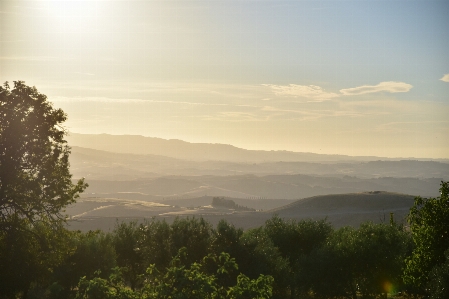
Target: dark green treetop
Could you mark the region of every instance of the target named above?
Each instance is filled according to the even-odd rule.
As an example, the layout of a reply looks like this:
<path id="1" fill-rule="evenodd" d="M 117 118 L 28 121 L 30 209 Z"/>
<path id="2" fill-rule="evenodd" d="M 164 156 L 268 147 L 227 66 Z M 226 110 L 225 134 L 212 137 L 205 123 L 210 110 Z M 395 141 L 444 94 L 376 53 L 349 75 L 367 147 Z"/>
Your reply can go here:
<path id="1" fill-rule="evenodd" d="M 425 198 L 417 197 L 409 215 L 409 221 L 415 246 L 411 257 L 407 259 L 404 280 L 410 285 L 418 288 L 422 292 L 432 293 L 432 288 L 429 289 L 429 283 L 432 285 L 429 280 L 429 274 L 435 267 L 439 267 L 446 262 L 445 251 L 449 250 L 449 182 L 441 182 L 440 197 L 432 198 Z"/>

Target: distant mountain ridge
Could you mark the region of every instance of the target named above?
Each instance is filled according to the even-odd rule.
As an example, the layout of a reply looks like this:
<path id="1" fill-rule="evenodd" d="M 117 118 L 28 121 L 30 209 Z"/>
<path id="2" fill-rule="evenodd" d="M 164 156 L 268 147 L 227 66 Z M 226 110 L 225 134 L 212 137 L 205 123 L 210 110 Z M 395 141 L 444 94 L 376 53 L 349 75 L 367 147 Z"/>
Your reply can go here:
<path id="1" fill-rule="evenodd" d="M 160 155 L 173 158 L 197 161 L 207 161 L 260 162 L 276 162 L 280 161 L 289 162 L 311 162 L 372 161 L 376 160 L 395 161 L 403 159 L 401 158 L 391 158 L 368 156 L 327 155 L 323 154 L 283 151 L 274 151 L 248 150 L 225 144 L 195 143 L 190 143 L 185 141 L 172 139 L 168 140 L 159 138 L 147 137 L 138 135 L 80 134 L 71 132 L 67 138 L 69 145 L 113 152 L 146 155 Z M 431 159 L 419 159 L 407 158 L 415 160 L 433 160 Z"/>

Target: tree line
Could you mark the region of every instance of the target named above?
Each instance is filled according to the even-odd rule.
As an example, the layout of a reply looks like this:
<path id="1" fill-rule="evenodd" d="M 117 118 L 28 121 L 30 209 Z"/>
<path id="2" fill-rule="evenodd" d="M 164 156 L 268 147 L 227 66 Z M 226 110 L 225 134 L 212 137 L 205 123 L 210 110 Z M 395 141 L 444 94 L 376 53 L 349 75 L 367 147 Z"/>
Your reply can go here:
<path id="1" fill-rule="evenodd" d="M 86 233 L 66 230 L 64 208 L 74 202 L 87 186 L 83 179 L 73 184 L 69 170 L 70 149 L 64 138 L 67 133 L 62 125 L 67 117 L 62 110 L 54 108 L 45 95 L 19 81 L 15 81 L 12 89 L 6 81 L 0 90 L 0 298 L 215 298 L 378 298 L 401 292 L 403 296 L 439 298 L 449 298 L 449 182 L 441 182 L 440 197 L 432 198 L 417 197 L 408 217 L 409 228 L 392 220 L 383 224 L 364 223 L 359 228 L 347 227 L 336 229 L 326 220 L 287 220 L 274 216 L 261 227 L 244 231 L 223 220 L 215 227 L 202 218 L 177 218 L 171 225 L 163 220 L 149 219 L 141 223 L 131 222 L 117 223 L 112 232 L 92 231 Z"/>
<path id="2" fill-rule="evenodd" d="M 437 248 L 432 252 L 423 253 L 419 243 L 405 227 L 394 222 L 378 224 L 364 223 L 359 228 L 347 227 L 335 229 L 325 220 L 287 220 L 274 216 L 261 227 L 244 231 L 222 219 L 215 227 L 202 218 L 177 218 L 171 224 L 154 218 L 141 222 L 117 222 L 112 232 L 92 231 L 85 233 L 78 231 L 68 231 L 62 227 L 56 230 L 45 227 L 31 228 L 32 233 L 46 237 L 44 243 L 19 233 L 14 241 L 14 250 L 7 251 L 6 234 L 2 234 L 1 245 L 2 252 L 0 286 L 3 298 L 15 298 L 19 295 L 31 298 L 352 298 L 379 298 L 388 294 L 428 295 L 432 298 L 446 298 L 449 278 L 449 251 L 447 247 L 442 256 L 436 254 Z M 421 263 L 421 258 L 426 260 L 434 258 L 433 266 Z"/>
<path id="3" fill-rule="evenodd" d="M 255 209 L 246 207 L 247 206 L 242 206 L 235 203 L 233 200 L 224 198 L 225 197 L 213 197 L 211 205 L 214 207 L 223 207 L 240 211 L 256 211 Z"/>

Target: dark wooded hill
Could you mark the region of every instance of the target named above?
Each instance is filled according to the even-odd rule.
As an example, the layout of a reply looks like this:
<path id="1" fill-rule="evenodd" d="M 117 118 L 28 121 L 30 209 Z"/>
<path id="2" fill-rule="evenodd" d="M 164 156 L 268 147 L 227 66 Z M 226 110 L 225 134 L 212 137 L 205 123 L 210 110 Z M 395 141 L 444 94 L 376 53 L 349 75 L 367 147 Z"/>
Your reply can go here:
<path id="1" fill-rule="evenodd" d="M 394 213 L 394 219 L 399 222 L 405 222 L 405 217 L 408 215 L 410 207 L 412 207 L 414 202 L 414 196 L 397 193 L 381 191 L 372 191 L 370 192 L 316 196 L 299 200 L 284 206 L 266 211 L 265 214 L 276 214 L 283 218 L 288 218 L 299 219 L 306 218 L 321 219 L 327 217 L 328 220 L 336 226 L 340 226 L 351 225 L 356 226 L 365 221 L 382 222 L 389 222 L 390 213 Z"/>

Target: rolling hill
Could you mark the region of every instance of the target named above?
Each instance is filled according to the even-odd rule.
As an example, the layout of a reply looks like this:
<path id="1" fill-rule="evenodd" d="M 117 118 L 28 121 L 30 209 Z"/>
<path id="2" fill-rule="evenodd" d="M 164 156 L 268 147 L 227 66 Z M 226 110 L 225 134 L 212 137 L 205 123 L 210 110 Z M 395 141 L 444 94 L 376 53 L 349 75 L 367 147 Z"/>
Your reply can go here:
<path id="1" fill-rule="evenodd" d="M 390 212 L 394 214 L 394 219 L 399 223 L 405 223 L 405 218 L 414 202 L 414 196 L 397 193 L 373 191 L 369 192 L 316 196 L 295 201 L 285 205 L 286 201 L 282 200 L 276 202 L 281 206 L 265 211 L 249 212 L 212 206 L 212 196 L 193 199 L 167 199 L 161 203 L 129 199 L 109 198 L 82 198 L 75 204 L 70 206 L 66 212 L 70 215 L 69 228 L 74 229 L 89 230 L 102 229 L 106 231 L 113 229 L 116 221 L 140 221 L 154 217 L 171 222 L 177 217 L 203 217 L 215 225 L 223 218 L 237 227 L 246 229 L 261 226 L 270 218 L 276 214 L 282 218 L 299 220 L 304 219 L 320 220 L 325 218 L 336 227 L 349 226 L 357 227 L 362 222 L 368 221 L 389 223 Z M 257 200 L 240 199 L 234 198 L 233 200 L 236 204 L 253 208 L 257 204 Z M 277 200 L 272 200 L 268 204 L 273 204 Z"/>

